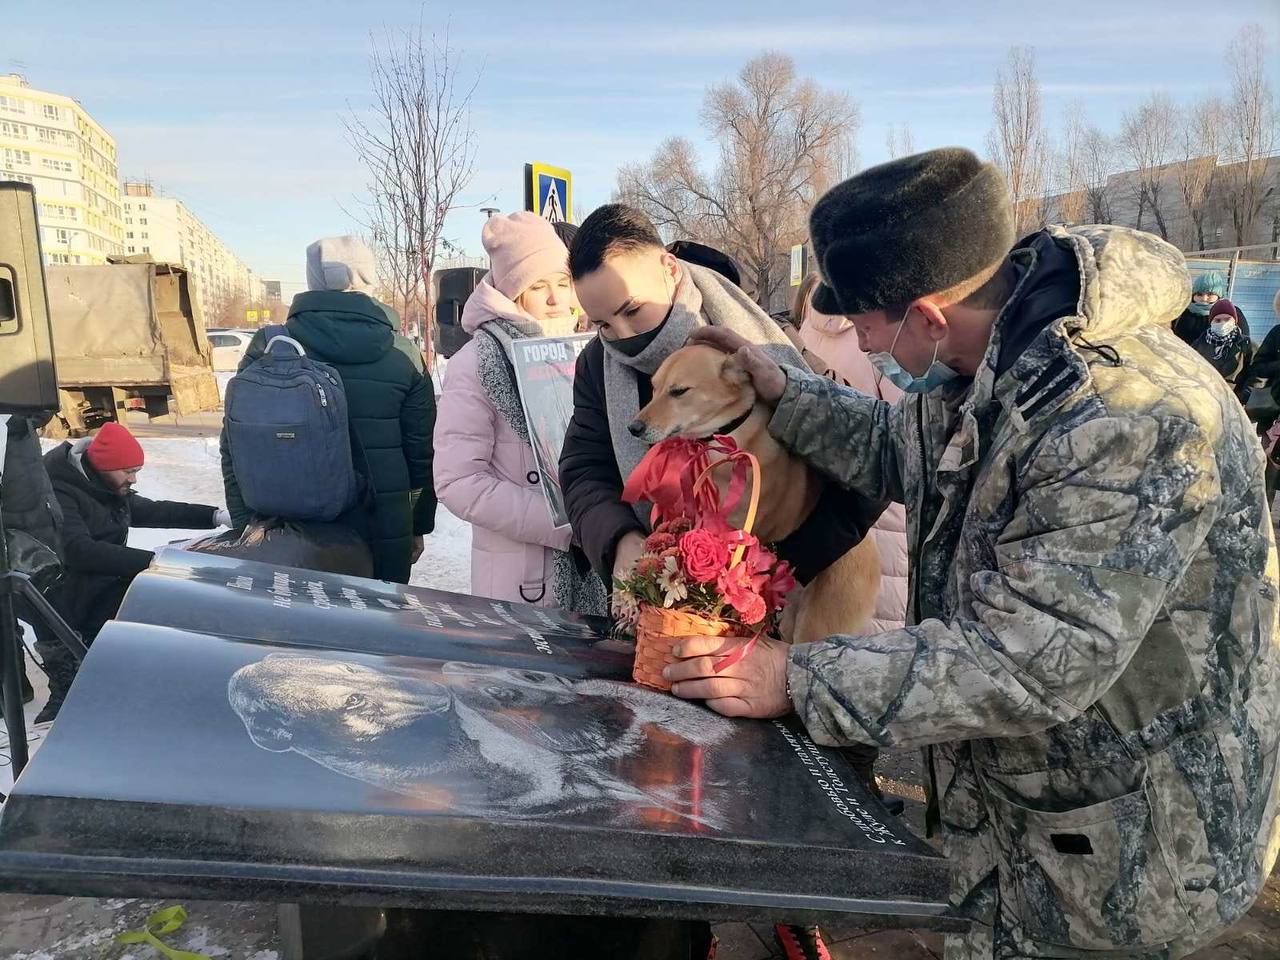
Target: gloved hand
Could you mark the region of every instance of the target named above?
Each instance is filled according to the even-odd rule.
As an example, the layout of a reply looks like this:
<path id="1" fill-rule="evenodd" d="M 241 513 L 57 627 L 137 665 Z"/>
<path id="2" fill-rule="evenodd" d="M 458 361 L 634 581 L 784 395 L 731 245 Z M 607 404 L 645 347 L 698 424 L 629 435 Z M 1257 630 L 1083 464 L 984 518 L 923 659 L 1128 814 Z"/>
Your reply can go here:
<path id="1" fill-rule="evenodd" d="M 214 515 L 214 526 L 227 527 L 231 527 L 231 517 L 228 510 L 224 509 L 216 509 Z"/>

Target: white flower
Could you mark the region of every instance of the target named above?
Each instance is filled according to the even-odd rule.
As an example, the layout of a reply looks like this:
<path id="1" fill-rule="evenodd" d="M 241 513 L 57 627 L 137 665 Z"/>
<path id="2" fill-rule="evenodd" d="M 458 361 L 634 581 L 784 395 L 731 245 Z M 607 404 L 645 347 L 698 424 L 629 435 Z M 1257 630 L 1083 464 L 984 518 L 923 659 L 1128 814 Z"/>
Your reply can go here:
<path id="1" fill-rule="evenodd" d="M 662 572 L 658 575 L 658 586 L 664 593 L 664 607 L 669 608 L 673 607 L 675 603 L 686 599 L 688 595 L 686 583 L 680 571 L 678 563 L 674 557 L 666 557 Z"/>

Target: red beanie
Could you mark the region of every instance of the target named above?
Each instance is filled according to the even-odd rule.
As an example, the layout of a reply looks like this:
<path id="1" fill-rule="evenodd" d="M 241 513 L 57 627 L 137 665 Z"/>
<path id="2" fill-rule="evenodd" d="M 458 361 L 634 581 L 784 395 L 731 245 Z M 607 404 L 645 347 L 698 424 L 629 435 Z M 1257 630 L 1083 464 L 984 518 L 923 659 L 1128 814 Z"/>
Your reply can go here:
<path id="1" fill-rule="evenodd" d="M 1220 315 L 1227 315 L 1238 321 L 1239 317 L 1238 310 L 1231 301 L 1224 299 L 1219 299 L 1213 303 L 1209 314 L 1211 322 L 1216 317 Z"/>
<path id="2" fill-rule="evenodd" d="M 125 427 L 115 422 L 106 422 L 94 437 L 84 454 L 97 471 L 107 471 L 129 469 L 143 466 L 144 460 L 144 452 L 137 440 Z"/>

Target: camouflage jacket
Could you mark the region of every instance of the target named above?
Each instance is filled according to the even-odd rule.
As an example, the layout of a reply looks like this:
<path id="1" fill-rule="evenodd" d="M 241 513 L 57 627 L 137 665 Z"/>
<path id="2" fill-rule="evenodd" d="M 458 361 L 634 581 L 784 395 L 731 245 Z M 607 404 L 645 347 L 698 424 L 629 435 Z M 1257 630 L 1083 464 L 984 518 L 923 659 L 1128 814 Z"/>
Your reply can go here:
<path id="1" fill-rule="evenodd" d="M 840 636 L 794 649 L 788 672 L 795 707 L 818 742 L 927 746 L 934 820 L 956 872 L 953 903 L 979 923 L 951 952 L 1003 957 L 1176 957 L 1188 952 L 1246 913 L 1275 861 L 1280 647 L 1276 632 L 1277 565 L 1258 438 L 1226 383 L 1168 329 L 1189 294 L 1182 254 L 1153 236 L 1120 228 L 1050 229 L 1042 242 L 1074 256 L 1081 277 L 1075 313 L 1049 322 L 998 378 L 1002 315 L 978 375 L 892 406 L 787 367 L 787 387 L 769 427 L 775 437 L 833 479 L 875 499 L 899 500 L 907 505 L 912 627 L 872 636 Z M 1038 268 L 1034 244 L 1011 254 L 1025 284 Z"/>

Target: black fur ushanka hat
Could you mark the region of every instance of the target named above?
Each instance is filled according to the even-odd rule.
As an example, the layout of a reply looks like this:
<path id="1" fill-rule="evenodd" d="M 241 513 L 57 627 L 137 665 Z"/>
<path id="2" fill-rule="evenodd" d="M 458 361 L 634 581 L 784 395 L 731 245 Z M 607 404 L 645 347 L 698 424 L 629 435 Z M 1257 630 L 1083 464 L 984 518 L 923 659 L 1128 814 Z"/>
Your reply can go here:
<path id="1" fill-rule="evenodd" d="M 832 188 L 815 205 L 810 216 L 810 239 L 823 281 L 814 291 L 813 308 L 824 314 L 863 314 L 943 291 L 980 274 L 1002 260 L 1014 242 L 1014 210 L 1001 172 L 965 148 L 942 148 L 898 159 L 866 170 Z"/>

